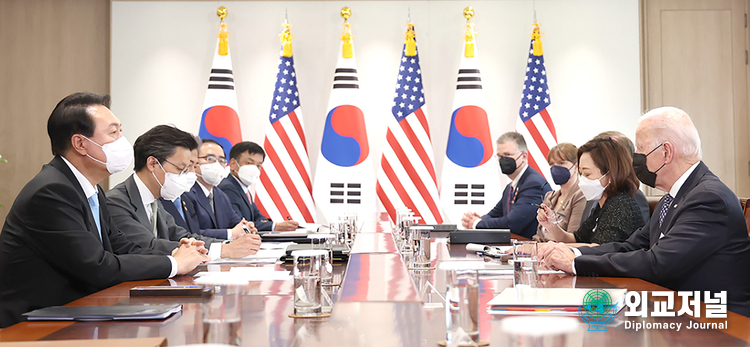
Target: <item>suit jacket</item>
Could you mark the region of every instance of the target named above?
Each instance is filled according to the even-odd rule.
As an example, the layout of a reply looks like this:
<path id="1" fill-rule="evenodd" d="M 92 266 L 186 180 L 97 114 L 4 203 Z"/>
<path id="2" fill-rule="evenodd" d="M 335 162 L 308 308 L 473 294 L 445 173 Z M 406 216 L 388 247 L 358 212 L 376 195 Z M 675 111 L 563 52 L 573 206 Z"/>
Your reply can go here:
<path id="1" fill-rule="evenodd" d="M 566 215 L 558 225 L 564 230 L 571 232 L 578 230 L 584 220 L 582 217 L 587 202 L 582 192 L 577 184 L 571 189 L 562 205 L 563 209 L 557 212 L 561 212 Z M 544 204 L 553 209 L 562 195 L 561 190 L 547 192 L 543 200 Z M 534 238 L 540 241 L 545 242 L 549 240 L 544 236 L 543 227 L 539 224 Z"/>
<path id="2" fill-rule="evenodd" d="M 635 200 L 638 206 L 644 221 L 644 223 L 648 223 L 651 216 L 651 213 L 648 201 L 644 193 L 639 189 L 633 197 Z M 593 200 L 589 201 L 586 201 L 586 203 L 582 218 L 582 221 L 585 221 L 590 215 L 595 205 L 598 204 L 598 200 Z"/>
<path id="3" fill-rule="evenodd" d="M 260 231 L 271 231 L 273 226 L 273 222 L 264 216 L 262 214 L 252 200 L 249 200 L 242 187 L 238 181 L 233 176 L 229 176 L 222 181 L 218 187 L 226 194 L 230 201 L 232 207 L 237 214 L 249 221 L 254 222 L 256 228 Z"/>
<path id="4" fill-rule="evenodd" d="M 162 198 L 159 198 L 164 208 L 174 219 L 176 224 L 193 234 L 199 234 L 200 230 L 195 214 L 194 205 L 191 199 L 186 192 L 180 196 L 181 208 L 185 217 L 184 219 L 180 214 L 173 202 Z"/>
<path id="5" fill-rule="evenodd" d="M 507 184 L 500 201 L 489 213 L 483 216 L 481 221 L 477 224 L 476 228 L 481 229 L 510 229 L 512 233 L 529 238 L 531 238 L 536 232 L 538 224 L 536 219 L 537 209 L 539 209 L 531 204 L 541 204 L 544 195 L 551 190 L 550 186 L 544 177 L 529 166 L 519 180 L 517 187 L 511 193 L 511 184 Z"/>
<path id="6" fill-rule="evenodd" d="M 206 197 L 202 188 L 200 187 L 197 181 L 186 195 L 190 195 L 190 201 L 193 205 L 200 229 L 200 234 L 216 238 L 227 239 L 227 230 L 232 228 L 241 222 L 242 218 L 237 214 L 233 208 L 229 198 L 222 190 L 217 187 L 213 188 L 214 207 L 212 210 L 208 197 Z"/>
<path id="7" fill-rule="evenodd" d="M 589 276 L 611 276 L 636 277 L 678 291 L 709 291 L 713 293 L 727 290 L 728 310 L 750 317 L 750 240 L 742 209 L 735 194 L 726 186 L 701 162 L 679 190 L 660 227 L 659 214 L 655 213 L 646 225 L 632 234 L 625 242 L 608 243 L 597 247 L 580 247 L 582 255 L 576 258 L 574 263 L 577 274 Z M 661 211 L 663 200 L 657 206 L 655 211 Z"/>
<path id="8" fill-rule="evenodd" d="M 180 238 L 194 238 L 204 241 L 207 249 L 215 242 L 221 242 L 221 240 L 190 233 L 185 229 L 177 225 L 173 216 L 165 210 L 164 206 L 159 199 L 154 201 L 158 204 L 157 219 L 157 238 L 152 231 L 152 226 L 144 207 L 141 196 L 132 174 L 128 179 L 107 192 L 107 204 L 112 217 L 131 241 L 139 244 L 145 248 L 160 250 L 166 252 L 170 252 L 178 246 Z"/>
<path id="9" fill-rule="evenodd" d="M 0 328 L 9 326 L 22 320 L 22 313 L 39 308 L 65 304 L 124 281 L 167 278 L 171 271 L 171 263 L 165 253 L 143 248 L 129 240 L 121 231 L 110 216 L 101 188 L 97 186 L 100 209 L 101 240 L 87 199 L 79 182 L 62 158 L 56 156 L 21 190 L 8 214 L 0 236 Z"/>

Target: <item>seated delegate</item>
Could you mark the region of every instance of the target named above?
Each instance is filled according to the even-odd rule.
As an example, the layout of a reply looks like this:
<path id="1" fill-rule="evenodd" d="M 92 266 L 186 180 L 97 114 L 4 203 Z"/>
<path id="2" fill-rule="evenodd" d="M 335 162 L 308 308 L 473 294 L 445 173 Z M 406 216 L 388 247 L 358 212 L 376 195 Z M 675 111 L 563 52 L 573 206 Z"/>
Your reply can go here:
<path id="1" fill-rule="evenodd" d="M 555 220 L 556 224 L 563 230 L 577 230 L 581 224 L 582 218 L 586 203 L 586 200 L 578 185 L 577 147 L 570 143 L 561 143 L 550 149 L 547 158 L 551 175 L 555 184 L 559 185 L 560 189 L 548 192 L 544 197 L 543 204 L 556 212 L 559 218 Z M 546 235 L 546 229 L 540 224 L 537 229 L 537 233 L 534 237 L 534 240 L 541 241 L 549 241 Z"/>
<path id="2" fill-rule="evenodd" d="M 578 185 L 587 200 L 594 200 L 598 202 L 594 207 L 590 215 L 577 230 L 565 230 L 551 221 L 555 214 L 547 205 L 538 210 L 537 217 L 538 221 L 547 231 L 548 238 L 552 240 L 569 243 L 585 243 L 601 244 L 611 242 L 624 241 L 637 229 L 644 225 L 640 210 L 633 196 L 638 188 L 639 183 L 631 164 L 630 156 L 625 147 L 616 141 L 608 138 L 591 140 L 578 149 L 578 163 L 580 174 Z"/>

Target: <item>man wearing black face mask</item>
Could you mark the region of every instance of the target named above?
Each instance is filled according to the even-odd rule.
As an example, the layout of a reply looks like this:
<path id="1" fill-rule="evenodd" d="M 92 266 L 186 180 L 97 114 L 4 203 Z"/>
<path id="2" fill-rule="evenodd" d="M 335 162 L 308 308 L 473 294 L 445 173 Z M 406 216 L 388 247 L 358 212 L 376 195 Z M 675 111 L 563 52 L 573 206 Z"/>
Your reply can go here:
<path id="1" fill-rule="evenodd" d="M 667 192 L 656 207 L 653 215 L 644 227 L 636 231 L 624 242 L 609 243 L 596 247 L 583 247 L 571 249 L 561 244 L 548 244 L 540 249 L 541 259 L 554 268 L 578 275 L 636 277 L 678 291 L 711 293 L 711 299 L 721 291 L 726 291 L 728 310 L 750 317 L 750 241 L 742 209 L 735 194 L 714 175 L 701 160 L 700 140 L 697 129 L 684 111 L 671 107 L 664 107 L 650 111 L 640 119 L 636 132 L 637 153 L 634 154 L 633 165 L 636 175 L 643 183 Z"/>
<path id="2" fill-rule="evenodd" d="M 514 132 L 509 132 L 500 136 L 497 141 L 497 154 L 502 172 L 513 181 L 506 186 L 500 201 L 488 214 L 481 216 L 474 212 L 467 212 L 462 216 L 462 226 L 467 229 L 509 229 L 515 234 L 530 238 L 535 234 L 538 224 L 536 217 L 537 208 L 533 204 L 541 204 L 543 197 L 551 188 L 545 178 L 539 173 L 528 165 L 528 152 L 525 140 L 521 134 Z"/>

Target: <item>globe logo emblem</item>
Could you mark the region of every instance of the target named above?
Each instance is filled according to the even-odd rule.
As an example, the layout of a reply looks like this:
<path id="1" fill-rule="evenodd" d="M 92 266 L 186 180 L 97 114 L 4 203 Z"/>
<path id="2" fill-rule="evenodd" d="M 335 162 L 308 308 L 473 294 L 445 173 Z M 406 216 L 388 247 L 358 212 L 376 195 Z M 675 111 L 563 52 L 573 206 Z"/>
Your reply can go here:
<path id="1" fill-rule="evenodd" d="M 616 309 L 612 302 L 612 299 L 608 292 L 602 289 L 592 289 L 584 295 L 582 306 L 578 309 L 579 317 L 589 325 L 588 331 L 607 331 L 606 326 L 614 317 L 616 313 Z"/>

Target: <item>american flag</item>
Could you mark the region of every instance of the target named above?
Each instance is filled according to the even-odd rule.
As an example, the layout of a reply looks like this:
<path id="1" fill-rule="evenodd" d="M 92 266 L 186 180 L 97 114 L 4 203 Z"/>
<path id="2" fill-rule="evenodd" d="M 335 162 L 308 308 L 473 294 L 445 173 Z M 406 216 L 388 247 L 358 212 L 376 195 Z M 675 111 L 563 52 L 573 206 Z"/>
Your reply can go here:
<path id="1" fill-rule="evenodd" d="M 396 221 L 396 208 L 408 207 L 427 224 L 443 223 L 440 209 L 434 162 L 434 157 L 428 124 L 424 109 L 425 99 L 421 70 L 418 55 L 408 57 L 404 46 L 395 89 L 392 116 L 387 117 L 388 129 L 380 167 L 377 176 L 377 194 L 392 221 Z"/>
<path id="2" fill-rule="evenodd" d="M 256 203 L 261 212 L 273 220 L 284 220 L 290 216 L 293 220 L 314 223 L 316 219 L 316 212 L 312 194 L 311 174 L 307 149 L 293 57 L 281 56 L 277 76 L 270 114 L 264 142 L 264 147 L 267 157 L 262 167 L 260 181 L 256 193 Z"/>
<path id="3" fill-rule="evenodd" d="M 557 144 L 556 130 L 550 114 L 551 102 L 545 65 L 543 55 L 535 56 L 533 52 L 533 39 L 530 47 L 526 71 L 524 87 L 520 105 L 519 118 L 516 125 L 516 131 L 523 135 L 527 143 L 529 154 L 529 165 L 547 178 L 551 182 L 549 167 L 547 160 L 548 151 Z"/>

